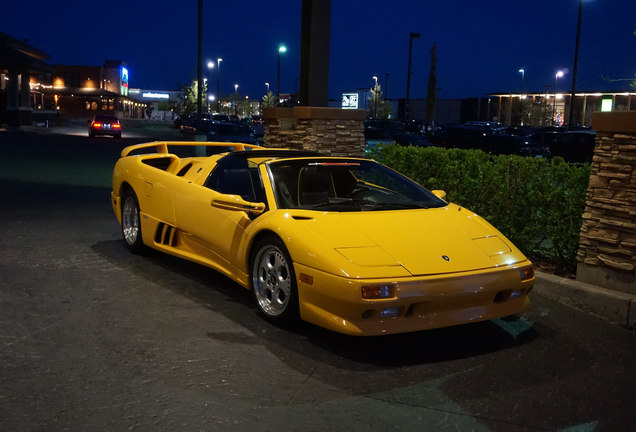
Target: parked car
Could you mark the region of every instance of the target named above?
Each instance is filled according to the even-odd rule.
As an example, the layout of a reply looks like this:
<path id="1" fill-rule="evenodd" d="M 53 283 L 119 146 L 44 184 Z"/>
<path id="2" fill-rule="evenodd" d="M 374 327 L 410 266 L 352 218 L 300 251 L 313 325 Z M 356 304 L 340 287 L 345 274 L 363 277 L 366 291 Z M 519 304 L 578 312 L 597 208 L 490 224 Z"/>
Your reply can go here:
<path id="1" fill-rule="evenodd" d="M 232 151 L 208 157 L 178 157 L 171 146 L 199 146 L 203 143 L 153 142 L 124 148 L 113 172 L 111 202 L 126 245 L 134 254 L 151 248 L 213 268 L 251 292 L 262 316 L 276 324 L 293 325 L 300 319 L 331 330 L 351 335 L 384 335 L 471 323 L 519 313 L 530 306 L 529 294 L 535 280 L 531 262 L 503 235 L 482 218 L 463 207 L 444 201 L 444 191 L 430 191 L 383 165 L 368 159 L 324 156 L 314 152 L 265 148 L 243 144 L 207 143 L 211 147 L 231 147 Z"/>
<path id="2" fill-rule="evenodd" d="M 237 142 L 256 145 L 258 142 L 252 130 L 244 124 L 231 122 L 205 122 L 202 127 L 202 132 L 206 134 L 208 141 L 215 142 Z"/>
<path id="3" fill-rule="evenodd" d="M 109 115 L 96 115 L 89 124 L 89 129 L 88 131 L 89 137 L 93 137 L 101 135 L 111 136 L 115 138 L 121 138 L 121 125 L 119 121 L 115 116 Z"/>
<path id="4" fill-rule="evenodd" d="M 230 116 L 226 114 L 213 114 L 211 118 L 212 120 L 217 121 L 226 122 L 230 122 L 231 120 Z"/>
<path id="5" fill-rule="evenodd" d="M 584 163 L 592 161 L 595 146 L 596 132 L 591 130 L 575 130 L 571 131 L 543 132 L 536 134 L 532 137 L 533 141 L 549 148 L 550 155 L 553 157 L 561 157 L 568 162 L 575 163 Z"/>
<path id="6" fill-rule="evenodd" d="M 513 154 L 532 157 L 550 157 L 549 146 L 541 141 L 534 138 L 533 130 L 527 129 L 502 129 L 500 123 L 489 124 L 485 122 L 470 122 L 464 124 L 448 126 L 445 130 L 437 132 L 431 139 L 438 145 L 448 148 L 479 149 L 492 154 Z"/>

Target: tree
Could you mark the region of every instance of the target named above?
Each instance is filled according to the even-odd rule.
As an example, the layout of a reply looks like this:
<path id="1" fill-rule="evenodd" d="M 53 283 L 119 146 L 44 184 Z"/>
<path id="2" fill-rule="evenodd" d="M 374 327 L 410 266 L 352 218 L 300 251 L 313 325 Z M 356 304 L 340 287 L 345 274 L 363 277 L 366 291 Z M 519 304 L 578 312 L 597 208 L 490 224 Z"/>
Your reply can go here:
<path id="1" fill-rule="evenodd" d="M 198 81 L 194 80 L 191 85 L 182 87 L 184 98 L 183 110 L 184 114 L 188 114 L 196 111 L 197 107 L 197 103 Z M 204 83 L 201 95 L 202 102 L 202 106 L 206 106 L 207 90 L 207 83 Z"/>
<path id="2" fill-rule="evenodd" d="M 271 91 L 268 91 L 262 98 L 262 108 L 271 108 L 276 106 L 276 98 Z"/>
<path id="3" fill-rule="evenodd" d="M 527 118 L 528 122 L 524 124 L 538 127 L 551 126 L 553 123 L 553 114 L 552 107 L 548 104 L 547 99 L 537 99 L 528 107 L 527 112 Z"/>
<path id="4" fill-rule="evenodd" d="M 431 58 L 431 63 L 428 81 L 426 103 L 427 105 L 426 118 L 429 123 L 433 122 L 435 118 L 436 105 L 437 101 L 437 91 L 436 66 L 437 60 L 436 47 L 435 42 L 430 52 Z"/>
<path id="5" fill-rule="evenodd" d="M 385 100 L 383 98 L 383 93 L 380 86 L 377 82 L 374 87 L 370 89 L 370 96 L 367 98 L 370 102 L 370 109 L 368 115 L 369 118 L 388 119 L 392 113 L 392 109 L 390 104 Z"/>

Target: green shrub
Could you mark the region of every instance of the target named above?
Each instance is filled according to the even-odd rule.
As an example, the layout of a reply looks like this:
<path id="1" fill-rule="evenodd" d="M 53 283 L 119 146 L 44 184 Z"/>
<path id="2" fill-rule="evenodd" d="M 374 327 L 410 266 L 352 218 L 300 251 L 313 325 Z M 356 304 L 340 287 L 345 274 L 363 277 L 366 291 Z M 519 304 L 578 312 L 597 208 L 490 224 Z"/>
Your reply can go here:
<path id="1" fill-rule="evenodd" d="M 576 257 L 590 171 L 589 165 L 577 165 L 566 163 L 561 157 L 550 160 L 509 155 L 491 155 L 479 150 L 405 147 L 390 144 L 372 156 L 430 189 L 441 189 L 446 191 L 448 200 L 465 207 L 481 215 L 495 226 L 532 259 L 541 259 L 553 264 L 558 271 L 574 272 L 576 265 Z"/>

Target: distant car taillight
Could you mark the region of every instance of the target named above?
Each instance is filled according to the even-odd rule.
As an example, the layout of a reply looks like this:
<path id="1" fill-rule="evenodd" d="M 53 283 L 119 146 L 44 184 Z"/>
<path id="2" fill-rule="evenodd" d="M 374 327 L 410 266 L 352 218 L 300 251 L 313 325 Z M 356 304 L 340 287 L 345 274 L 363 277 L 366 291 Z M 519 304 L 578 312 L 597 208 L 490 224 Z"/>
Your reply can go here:
<path id="1" fill-rule="evenodd" d="M 119 129 L 121 128 L 121 124 L 117 123 L 115 124 L 114 124 L 111 126 L 115 129 Z"/>
<path id="2" fill-rule="evenodd" d="M 92 127 L 97 128 L 101 128 L 102 126 L 102 124 L 100 123 L 94 122 L 92 125 Z"/>

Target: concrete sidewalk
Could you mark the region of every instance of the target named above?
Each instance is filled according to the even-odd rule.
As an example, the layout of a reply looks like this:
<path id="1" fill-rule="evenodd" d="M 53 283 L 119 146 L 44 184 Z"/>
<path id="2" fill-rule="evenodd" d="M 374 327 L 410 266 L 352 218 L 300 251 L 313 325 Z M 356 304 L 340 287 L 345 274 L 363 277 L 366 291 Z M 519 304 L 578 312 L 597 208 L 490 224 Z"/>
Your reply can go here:
<path id="1" fill-rule="evenodd" d="M 620 292 L 541 272 L 535 271 L 536 279 L 533 292 L 549 299 L 574 308 L 585 311 L 613 323 L 629 329 L 636 329 L 636 295 Z"/>

